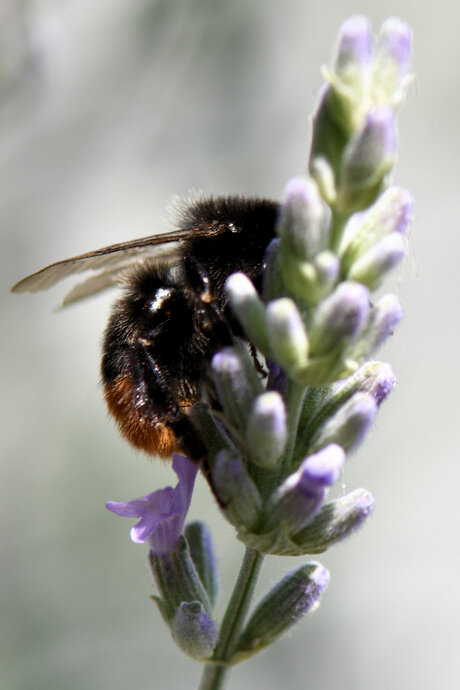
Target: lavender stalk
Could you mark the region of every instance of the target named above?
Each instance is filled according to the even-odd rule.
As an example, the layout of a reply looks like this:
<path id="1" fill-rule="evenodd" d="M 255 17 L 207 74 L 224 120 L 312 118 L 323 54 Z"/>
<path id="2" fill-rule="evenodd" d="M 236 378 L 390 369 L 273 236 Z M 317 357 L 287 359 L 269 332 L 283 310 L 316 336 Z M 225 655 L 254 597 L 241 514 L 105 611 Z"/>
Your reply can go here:
<path id="1" fill-rule="evenodd" d="M 396 114 L 410 82 L 411 30 L 402 20 L 387 19 L 374 41 L 368 19 L 356 15 L 341 26 L 332 65 L 324 69 L 325 82 L 314 117 L 308 174 L 287 184 L 276 227 L 277 238 L 268 246 L 262 290 L 243 274 L 233 274 L 226 282 L 226 297 L 257 357 L 238 341 L 214 354 L 211 371 L 221 410 L 218 414 L 200 402 L 189 414 L 207 450 L 205 476 L 223 514 L 246 549 L 244 560 L 218 633 L 214 613 L 217 585 L 216 561 L 208 532 L 201 526 L 183 529 L 196 471 L 183 460 L 174 460 L 179 484 L 127 503 L 111 503 L 107 506 L 116 514 L 141 518 L 131 535 L 135 541 L 150 541 L 152 570 L 159 595 L 154 597 L 176 643 L 186 654 L 206 663 L 199 690 L 223 688 L 232 666 L 271 644 L 292 625 L 318 606 L 330 574 L 316 561 L 301 565 L 268 590 L 251 613 L 251 599 L 264 556 L 319 554 L 360 528 L 373 510 L 374 498 L 362 488 L 330 501 L 328 494 L 344 471 L 352 451 L 363 442 L 382 404 L 394 387 L 395 377 L 389 364 L 369 360 L 398 324 L 403 312 L 394 295 L 372 296 L 405 255 L 407 230 L 414 206 L 410 192 L 390 184 L 397 148 Z"/>

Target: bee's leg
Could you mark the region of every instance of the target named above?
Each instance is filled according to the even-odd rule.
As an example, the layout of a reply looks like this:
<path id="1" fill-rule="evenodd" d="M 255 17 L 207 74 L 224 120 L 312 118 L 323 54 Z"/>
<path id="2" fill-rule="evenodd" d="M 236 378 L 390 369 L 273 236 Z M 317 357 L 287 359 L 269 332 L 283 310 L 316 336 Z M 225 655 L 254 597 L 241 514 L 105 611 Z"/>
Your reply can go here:
<path id="1" fill-rule="evenodd" d="M 260 361 L 257 350 L 253 344 L 249 342 L 250 353 L 253 360 L 254 366 L 257 371 L 263 378 L 267 377 L 269 372 L 264 364 Z"/>
<path id="2" fill-rule="evenodd" d="M 234 344 L 234 337 L 227 319 L 213 299 L 210 290 L 209 278 L 203 266 L 192 256 L 187 256 L 184 261 L 188 283 L 194 292 L 196 298 L 200 300 L 202 309 L 204 308 L 206 312 L 209 327 L 213 329 L 213 334 L 220 346 L 230 345 Z M 255 367 L 258 373 L 266 379 L 268 372 L 264 366 L 260 361 L 255 346 L 249 342 L 250 351 Z M 233 330 L 235 331 L 239 324 L 235 324 Z M 237 331 L 239 336 L 244 333 Z"/>
<path id="3" fill-rule="evenodd" d="M 203 327 L 211 330 L 215 341 L 222 347 L 234 344 L 234 337 L 229 324 L 219 307 L 211 291 L 210 279 L 206 271 L 199 261 L 192 256 L 187 256 L 184 260 L 184 265 L 187 284 L 191 298 L 197 303 L 197 310 L 203 316 Z"/>
<path id="4" fill-rule="evenodd" d="M 196 428 L 185 413 L 181 413 L 180 417 L 171 422 L 171 427 L 174 432 L 181 450 L 190 460 L 200 463 L 207 457 L 207 449 Z"/>
<path id="5" fill-rule="evenodd" d="M 206 448 L 198 432 L 184 411 L 184 407 L 173 392 L 160 367 L 147 349 L 147 344 L 140 338 L 139 343 L 143 349 L 142 365 L 144 369 L 149 368 L 144 373 L 144 380 L 149 380 L 149 388 L 155 388 L 150 393 L 151 399 L 155 399 L 155 415 L 159 421 L 172 430 L 176 439 L 179 449 L 190 459 L 197 462 L 202 461 L 206 454 Z"/>

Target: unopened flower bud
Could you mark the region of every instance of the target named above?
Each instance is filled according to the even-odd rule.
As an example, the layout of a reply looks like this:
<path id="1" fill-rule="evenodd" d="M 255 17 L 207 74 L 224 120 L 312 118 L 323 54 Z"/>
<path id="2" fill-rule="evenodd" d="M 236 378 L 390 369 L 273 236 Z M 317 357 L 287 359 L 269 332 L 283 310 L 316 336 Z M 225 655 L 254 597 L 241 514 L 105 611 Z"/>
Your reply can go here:
<path id="1" fill-rule="evenodd" d="M 404 96 L 409 74 L 412 39 L 412 31 L 406 23 L 392 16 L 385 21 L 381 28 L 376 44 L 375 55 L 372 68 L 373 78 L 373 95 L 375 102 L 382 104 L 388 103 L 394 107 L 398 106 Z"/>
<path id="2" fill-rule="evenodd" d="M 370 307 L 369 292 L 367 288 L 357 283 L 347 281 L 340 284 L 333 293 L 321 302 L 314 316 L 310 339 L 312 357 L 316 357 L 340 348 L 357 337 L 364 327 L 368 317 Z"/>
<path id="3" fill-rule="evenodd" d="M 362 256 L 352 265 L 346 278 L 366 285 L 372 291 L 377 289 L 390 271 L 401 261 L 405 254 L 406 250 L 406 243 L 403 237 L 397 233 L 393 233 L 378 242 L 378 243 Z"/>
<path id="4" fill-rule="evenodd" d="M 375 417 L 377 410 L 377 403 L 371 395 L 359 391 L 353 395 L 320 429 L 312 440 L 311 447 L 312 451 L 317 451 L 322 448 L 327 447 L 332 443 L 340 444 L 346 451 L 350 451 L 358 446 L 364 439 Z"/>
<path id="5" fill-rule="evenodd" d="M 253 284 L 244 273 L 238 272 L 231 275 L 227 280 L 225 284 L 225 289 L 228 296 L 231 307 L 237 316 L 249 340 L 264 353 L 268 352 L 268 342 L 266 322 L 265 307 Z"/>
<path id="6" fill-rule="evenodd" d="M 344 381 L 338 382 L 331 386 L 325 399 L 318 398 L 319 402 L 316 403 L 316 409 L 302 429 L 302 433 L 299 432 L 297 440 L 297 452 L 300 454 L 312 448 L 312 439 L 317 439 L 322 431 L 326 428 L 329 423 L 334 424 L 331 420 L 340 421 L 340 417 L 336 417 L 339 411 L 358 393 L 364 393 L 372 397 L 378 408 L 394 388 L 395 377 L 390 364 L 375 361 L 365 363 L 351 376 Z M 315 389 L 311 389 L 310 396 L 315 396 Z M 335 440 L 342 445 L 341 441 Z"/>
<path id="7" fill-rule="evenodd" d="M 308 338 L 302 318 L 296 304 L 290 298 L 280 298 L 269 303 L 267 310 L 267 324 L 271 349 L 277 362 L 288 371 L 303 367 L 307 363 L 308 351 Z"/>
<path id="8" fill-rule="evenodd" d="M 329 582 L 329 573 L 320 563 L 311 562 L 286 574 L 278 583 L 273 586 L 257 605 L 243 631 L 236 652 L 236 660 L 241 660 L 250 656 L 272 643 L 289 629 L 309 612 L 315 609 Z"/>
<path id="9" fill-rule="evenodd" d="M 364 489 L 356 489 L 350 493 L 324 505 L 310 523 L 303 529 L 296 534 L 294 538 L 295 542 L 304 553 L 321 553 L 334 544 L 349 536 L 360 527 L 373 511 L 375 501 L 372 495 Z"/>
<path id="10" fill-rule="evenodd" d="M 240 457 L 224 450 L 218 454 L 212 467 L 211 480 L 215 494 L 228 519 L 238 527 L 243 526 L 249 529 L 254 527 L 260 518 L 262 503 L 260 494 L 254 482 L 249 475 Z"/>
<path id="11" fill-rule="evenodd" d="M 171 630 L 172 636 L 176 643 L 182 651 L 195 660 L 201 660 L 205 659 L 211 655 L 217 642 L 218 634 L 217 626 L 210 616 L 208 615 L 199 601 L 193 601 L 191 602 L 182 602 L 171 622 Z"/>
<path id="12" fill-rule="evenodd" d="M 340 265 L 337 256 L 332 252 L 327 250 L 318 254 L 315 258 L 313 262 L 316 272 L 318 286 L 320 290 L 330 289 L 336 281 L 338 277 L 340 269 Z"/>
<path id="13" fill-rule="evenodd" d="M 372 43 L 371 28 L 369 20 L 363 16 L 357 15 L 349 18 L 342 24 L 339 32 L 334 67 L 334 71 L 338 78 L 345 84 L 355 88 L 360 86 L 365 78 L 365 73 L 370 64 L 372 55 Z"/>
<path id="14" fill-rule="evenodd" d="M 319 413 L 319 416 L 323 416 L 323 410 L 329 409 L 329 416 L 355 394 L 359 392 L 368 394 L 372 396 L 378 406 L 381 405 L 391 392 L 395 384 L 395 376 L 391 367 L 388 363 L 376 361 L 371 361 L 365 363 L 356 373 L 344 382 L 337 384 L 336 389 Z"/>
<path id="15" fill-rule="evenodd" d="M 335 203 L 338 190 L 337 185 L 343 153 L 349 138 L 355 129 L 354 120 L 356 116 L 351 90 L 345 87 L 345 94 L 342 83 L 332 74 L 326 74 L 326 79 L 332 83 L 327 84 L 321 89 L 315 114 L 313 118 L 313 126 L 310 157 L 310 172 L 317 181 L 322 193 L 324 189 L 328 190 L 324 196 L 329 204 L 333 199 Z M 319 169 L 316 161 L 321 160 Z"/>
<path id="16" fill-rule="evenodd" d="M 395 376 L 391 367 L 388 363 L 376 362 L 369 362 L 362 368 L 367 369 L 369 375 L 363 379 L 361 385 L 361 390 L 371 395 L 379 407 L 384 402 L 393 389 L 396 381 Z"/>
<path id="17" fill-rule="evenodd" d="M 285 276 L 285 282 L 287 287 L 291 290 L 292 294 L 301 299 L 310 305 L 315 305 L 331 292 L 337 281 L 340 271 L 340 263 L 338 257 L 332 252 L 328 250 L 324 250 L 318 254 L 311 262 L 303 261 L 298 261 L 285 254 L 282 255 L 282 263 Z"/>
<path id="18" fill-rule="evenodd" d="M 327 488 L 334 484 L 338 478 L 345 459 L 345 453 L 340 446 L 333 444 L 306 458 L 295 473 L 291 474 L 275 492 L 270 501 L 268 521 L 274 525 L 282 523 L 286 525 L 290 533 L 296 533 L 311 520 L 325 499 Z"/>
<path id="19" fill-rule="evenodd" d="M 336 196 L 335 177 L 334 172 L 330 164 L 324 156 L 315 156 L 310 163 L 310 171 L 313 177 L 316 181 L 322 197 L 330 205 L 336 202 Z"/>
<path id="20" fill-rule="evenodd" d="M 339 250 L 343 275 L 348 273 L 355 262 L 383 239 L 395 233 L 401 236 L 406 234 L 408 228 L 412 218 L 414 203 L 412 195 L 405 189 L 391 185 L 369 209 L 364 212 L 358 213 L 351 217 L 345 228 L 343 239 Z"/>
<path id="21" fill-rule="evenodd" d="M 412 31 L 409 25 L 405 22 L 395 17 L 390 17 L 383 23 L 378 36 L 376 53 L 382 52 L 390 59 L 397 63 L 401 72 L 406 73 L 409 68 L 412 44 Z"/>
<path id="22" fill-rule="evenodd" d="M 354 16 L 345 21 L 342 25 L 339 34 L 335 60 L 332 70 L 325 69 L 325 76 L 331 86 L 327 105 L 332 119 L 345 134 L 348 138 L 360 123 L 365 109 L 369 101 L 370 68 L 372 53 L 372 41 L 370 24 L 366 17 L 360 16 Z"/>
<path id="23" fill-rule="evenodd" d="M 180 537 L 177 548 L 165 555 L 158 555 L 150 550 L 149 557 L 152 572 L 161 597 L 155 599 L 163 615 L 170 621 L 183 601 L 200 601 L 206 611 L 210 612 L 211 607 L 208 595 L 204 588 L 192 559 L 188 545 L 184 537 Z"/>
<path id="24" fill-rule="evenodd" d="M 338 202 L 343 213 L 349 214 L 367 207 L 374 202 L 380 192 L 385 176 L 394 164 L 396 157 L 396 130 L 395 117 L 392 109 L 388 105 L 372 109 L 366 116 L 362 128 L 352 139 L 345 153 L 340 178 L 340 190 Z"/>
<path id="25" fill-rule="evenodd" d="M 285 200 L 281 210 L 277 231 L 288 247 L 288 251 L 295 257 L 301 260 L 310 260 L 322 249 L 326 246 L 326 225 L 325 208 L 318 191 L 317 185 L 312 179 L 298 177 L 290 180 L 285 191 Z"/>
<path id="26" fill-rule="evenodd" d="M 227 347 L 215 354 L 211 363 L 213 376 L 220 401 L 229 420 L 239 429 L 245 429 L 248 416 L 252 407 L 253 400 L 262 390 L 262 385 L 246 353 L 236 348 Z"/>
<path id="27" fill-rule="evenodd" d="M 353 345 L 350 356 L 362 361 L 373 353 L 393 334 L 394 330 L 401 320 L 403 315 L 402 307 L 397 297 L 392 294 L 388 294 L 381 297 L 372 308 L 370 314 L 368 322 L 358 341 Z"/>
<path id="28" fill-rule="evenodd" d="M 246 432 L 246 440 L 253 458 L 258 464 L 268 467 L 274 465 L 281 455 L 285 447 L 287 438 L 287 420 L 284 402 L 280 394 L 274 391 L 267 391 L 256 398 L 250 415 Z"/>

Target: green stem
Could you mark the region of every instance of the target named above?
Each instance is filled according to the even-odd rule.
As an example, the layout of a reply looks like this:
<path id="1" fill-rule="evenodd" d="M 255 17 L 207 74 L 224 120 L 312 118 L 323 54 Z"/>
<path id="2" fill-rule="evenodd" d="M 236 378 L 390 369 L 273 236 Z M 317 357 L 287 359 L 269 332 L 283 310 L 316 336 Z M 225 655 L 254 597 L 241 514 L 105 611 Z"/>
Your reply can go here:
<path id="1" fill-rule="evenodd" d="M 200 683 L 198 690 L 220 690 L 224 688 L 230 670 L 229 666 L 222 664 L 213 664 L 209 663 L 204 668 Z"/>
<path id="2" fill-rule="evenodd" d="M 284 477 L 291 469 L 297 434 L 303 403 L 307 390 L 303 384 L 299 384 L 292 380 L 288 380 L 288 386 L 286 394 L 286 408 L 288 419 L 288 442 L 282 458 L 282 467 Z"/>
<path id="3" fill-rule="evenodd" d="M 211 661 L 205 666 L 198 690 L 219 690 L 223 688 L 229 674 L 232 655 L 238 642 L 264 558 L 262 553 L 247 547 L 236 583 L 221 625 L 218 642 Z"/>
<path id="4" fill-rule="evenodd" d="M 340 242 L 342 238 L 343 230 L 348 217 L 339 212 L 337 209 L 333 208 L 332 218 L 331 222 L 330 231 L 329 247 L 333 252 L 337 252 Z"/>

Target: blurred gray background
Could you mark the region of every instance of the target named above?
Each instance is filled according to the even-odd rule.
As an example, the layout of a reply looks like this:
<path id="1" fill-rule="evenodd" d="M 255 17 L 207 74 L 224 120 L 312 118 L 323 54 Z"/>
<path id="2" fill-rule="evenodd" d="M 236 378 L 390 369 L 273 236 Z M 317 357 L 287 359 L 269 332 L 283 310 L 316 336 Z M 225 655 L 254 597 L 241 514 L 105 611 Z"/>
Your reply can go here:
<path id="1" fill-rule="evenodd" d="M 391 361 L 400 381 L 367 442 L 349 462 L 344 479 L 347 490 L 363 485 L 374 493 L 378 507 L 364 531 L 320 558 L 333 575 L 320 609 L 273 649 L 234 670 L 229 690 L 245 688 L 325 690 L 444 690 L 458 687 L 460 668 L 459 526 L 458 319 L 458 188 L 460 77 L 459 7 L 444 0 L 331 1 L 203 0 L 0 0 L 0 127 L 1 329 L 0 680 L 1 690 L 176 690 L 196 687 L 201 667 L 178 653 L 149 597 L 153 590 L 144 548 L 128 541 L 129 524 L 104 510 L 105 500 L 133 498 L 175 481 L 171 468 L 136 455 L 121 441 L 105 411 L 98 383 L 99 345 L 112 296 L 103 296 L 57 314 L 53 311 L 67 287 L 32 296 L 9 295 L 10 284 L 49 262 L 107 244 L 168 229 L 167 205 L 173 194 L 186 195 L 192 188 L 209 193 L 242 193 L 281 197 L 286 180 L 306 169 L 310 117 L 321 82 L 320 66 L 328 60 L 339 23 L 355 12 L 367 13 L 376 29 L 392 13 L 406 19 L 414 29 L 416 80 L 400 118 L 400 157 L 394 180 L 414 191 L 417 207 L 409 258 L 388 287 L 399 294 L 406 312 L 404 323 L 379 357 Z M 211 522 L 223 576 L 222 610 L 243 553 L 229 525 L 221 518 L 205 484 L 199 480 L 190 515 Z M 268 559 L 259 591 L 300 559 Z"/>

